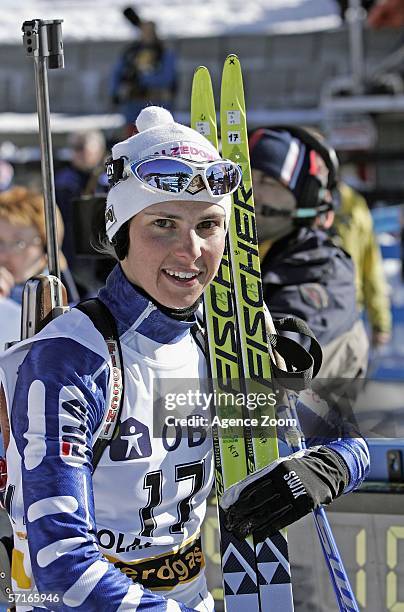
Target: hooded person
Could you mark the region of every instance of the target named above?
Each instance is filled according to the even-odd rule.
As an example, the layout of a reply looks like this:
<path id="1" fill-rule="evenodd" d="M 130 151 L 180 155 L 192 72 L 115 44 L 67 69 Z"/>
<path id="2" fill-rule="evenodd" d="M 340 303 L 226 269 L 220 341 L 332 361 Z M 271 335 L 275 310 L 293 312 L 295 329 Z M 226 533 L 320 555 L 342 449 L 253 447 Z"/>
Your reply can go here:
<path id="1" fill-rule="evenodd" d="M 328 232 L 334 221 L 338 167 L 335 152 L 308 131 L 301 128 L 292 127 L 283 129 L 258 129 L 250 136 L 250 153 L 262 266 L 264 297 L 274 318 L 294 315 L 306 320 L 323 348 L 323 364 L 317 378 L 357 378 L 366 375 L 369 342 L 356 303 L 355 280 L 353 262 L 346 252 L 334 244 Z"/>
<path id="2" fill-rule="evenodd" d="M 119 354 L 78 307 L 56 319 L 27 343 L 11 348 L 0 361 L 0 378 L 10 415 L 11 433 L 7 451 L 8 473 L 6 497 L 14 531 L 13 589 L 57 593 L 59 599 L 42 605 L 51 610 L 148 610 L 153 606 L 162 610 L 213 610 L 213 600 L 206 586 L 200 531 L 213 478 L 212 439 L 202 431 L 187 428 L 184 432 L 166 422 L 167 384 L 171 391 L 207 378 L 206 358 L 191 332 L 202 293 L 216 274 L 222 257 L 231 209 L 231 194 L 242 180 L 238 165 L 221 157 L 205 138 L 193 130 L 174 121 L 170 113 L 154 106 L 143 110 L 135 123 L 139 133 L 114 146 L 108 172 L 111 185 L 106 204 L 106 243 L 118 261 L 98 296 L 117 325 L 125 387 L 116 431 L 93 468 L 97 438 L 105 436 L 116 409 L 120 377 L 112 361 Z M 349 477 L 343 458 L 337 459 L 339 490 L 356 483 L 362 473 Z M 192 415 L 197 403 L 188 398 L 184 416 Z"/>

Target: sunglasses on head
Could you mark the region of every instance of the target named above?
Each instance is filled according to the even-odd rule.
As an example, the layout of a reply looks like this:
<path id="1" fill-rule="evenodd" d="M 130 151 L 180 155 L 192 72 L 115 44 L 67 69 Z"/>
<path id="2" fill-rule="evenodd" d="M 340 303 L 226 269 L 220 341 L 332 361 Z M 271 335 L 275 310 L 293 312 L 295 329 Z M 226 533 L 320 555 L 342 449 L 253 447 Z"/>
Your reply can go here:
<path id="1" fill-rule="evenodd" d="M 204 163 L 191 161 L 165 156 L 155 156 L 128 164 L 127 168 L 137 179 L 152 189 L 168 193 L 180 194 L 185 192 L 196 193 L 205 187 L 211 197 L 220 197 L 224 195 L 233 193 L 240 185 L 242 174 L 238 165 L 229 160 L 218 160 Z"/>

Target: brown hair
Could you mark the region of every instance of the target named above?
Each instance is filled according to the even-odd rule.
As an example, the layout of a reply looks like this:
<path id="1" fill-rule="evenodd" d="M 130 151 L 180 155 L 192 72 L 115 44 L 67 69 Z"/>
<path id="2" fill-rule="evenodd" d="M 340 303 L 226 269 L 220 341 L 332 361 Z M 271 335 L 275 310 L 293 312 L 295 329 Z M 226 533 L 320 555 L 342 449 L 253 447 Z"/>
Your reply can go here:
<path id="1" fill-rule="evenodd" d="M 45 225 L 44 202 L 43 196 L 37 192 L 22 186 L 15 186 L 5 191 L 0 193 L 0 219 L 3 219 L 14 225 L 27 226 L 35 225 L 42 242 L 43 246 L 46 251 L 46 230 Z M 57 233 L 59 247 L 62 243 L 64 234 L 64 226 L 60 210 L 56 208 Z M 65 267 L 65 259 L 61 255 L 61 268 Z"/>

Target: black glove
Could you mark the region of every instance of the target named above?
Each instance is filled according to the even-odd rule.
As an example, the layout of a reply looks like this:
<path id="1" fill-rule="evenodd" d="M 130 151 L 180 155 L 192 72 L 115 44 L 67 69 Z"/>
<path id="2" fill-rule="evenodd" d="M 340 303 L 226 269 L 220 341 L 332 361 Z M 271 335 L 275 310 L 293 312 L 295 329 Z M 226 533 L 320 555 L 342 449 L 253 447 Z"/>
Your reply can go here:
<path id="1" fill-rule="evenodd" d="M 328 504 L 342 494 L 349 481 L 349 472 L 345 463 L 338 453 L 324 446 L 320 446 L 297 452 L 285 458 L 279 459 L 229 488 L 224 494 L 220 502 L 226 517 L 225 525 L 240 541 L 252 533 L 260 541 L 299 519 L 318 506 Z"/>

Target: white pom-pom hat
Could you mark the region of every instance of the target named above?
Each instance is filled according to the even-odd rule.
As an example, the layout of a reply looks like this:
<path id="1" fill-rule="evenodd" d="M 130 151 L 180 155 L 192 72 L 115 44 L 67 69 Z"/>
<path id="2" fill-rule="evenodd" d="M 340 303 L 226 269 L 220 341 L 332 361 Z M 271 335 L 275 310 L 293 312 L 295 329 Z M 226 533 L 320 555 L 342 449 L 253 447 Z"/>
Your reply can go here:
<path id="1" fill-rule="evenodd" d="M 219 153 L 206 138 L 191 128 L 175 122 L 170 112 L 163 108 L 154 106 L 150 106 L 142 110 L 137 119 L 136 126 L 139 133 L 125 140 L 114 145 L 112 149 L 112 156 L 114 160 L 123 157 L 128 163 L 140 160 L 153 155 L 160 155 L 184 158 L 197 162 L 207 162 L 221 159 Z M 142 183 L 133 176 L 129 176 L 127 179 L 120 181 L 110 189 L 107 197 L 106 212 L 106 227 L 107 235 L 110 241 L 122 225 L 132 217 L 149 206 L 164 201 L 188 200 L 190 202 L 201 201 L 219 205 L 224 209 L 226 216 L 226 224 L 227 228 L 231 212 L 231 195 L 225 195 L 220 198 L 211 196 L 205 188 L 194 195 L 186 192 L 178 194 L 168 192 L 163 194 Z"/>

